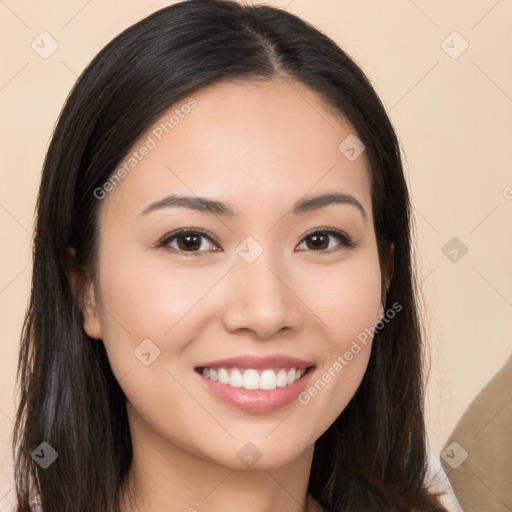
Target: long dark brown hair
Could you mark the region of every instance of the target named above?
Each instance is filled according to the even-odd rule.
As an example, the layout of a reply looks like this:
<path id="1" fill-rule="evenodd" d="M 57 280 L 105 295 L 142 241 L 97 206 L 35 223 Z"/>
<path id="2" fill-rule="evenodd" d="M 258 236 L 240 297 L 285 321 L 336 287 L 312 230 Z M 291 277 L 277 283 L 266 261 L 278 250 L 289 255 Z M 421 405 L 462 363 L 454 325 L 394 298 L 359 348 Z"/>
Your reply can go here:
<path id="1" fill-rule="evenodd" d="M 163 8 L 122 32 L 95 57 L 78 79 L 63 108 L 46 155 L 38 199 L 34 243 L 31 298 L 23 329 L 17 377 L 20 399 L 16 417 L 13 445 L 18 512 L 29 512 L 31 495 L 39 495 L 44 512 L 118 512 L 120 493 L 132 460 L 132 448 L 124 395 L 111 370 L 103 344 L 90 339 L 84 331 L 81 305 L 72 291 L 67 248 L 74 248 L 78 272 L 93 272 L 98 240 L 96 189 L 106 182 L 137 140 L 165 110 L 187 95 L 221 80 L 282 78 L 302 83 L 320 96 L 340 118 L 348 120 L 365 146 L 370 169 L 373 216 L 382 275 L 394 243 L 394 273 L 387 294 L 382 286 L 385 309 L 396 302 L 402 306 L 398 319 L 376 333 L 367 371 L 355 396 L 329 429 L 316 441 L 308 491 L 329 512 L 356 511 L 444 511 L 437 499 L 426 489 L 427 454 L 423 407 L 424 400 L 423 345 L 411 243 L 411 209 L 397 138 L 383 106 L 362 70 L 329 37 L 287 11 L 267 6 L 242 5 L 224 0 L 190 0 Z M 32 459 L 32 452 L 44 441 L 58 452 L 58 460 L 45 470 Z"/>

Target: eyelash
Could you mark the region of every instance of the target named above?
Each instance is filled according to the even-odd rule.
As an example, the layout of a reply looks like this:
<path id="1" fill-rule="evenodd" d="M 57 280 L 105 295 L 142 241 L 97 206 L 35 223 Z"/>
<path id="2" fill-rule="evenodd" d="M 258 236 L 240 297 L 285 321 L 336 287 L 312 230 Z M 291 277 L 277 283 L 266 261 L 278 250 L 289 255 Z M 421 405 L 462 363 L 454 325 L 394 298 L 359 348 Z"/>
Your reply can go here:
<path id="1" fill-rule="evenodd" d="M 186 234 L 199 235 L 205 237 L 211 242 L 218 245 L 218 243 L 212 235 L 204 230 L 193 228 L 181 228 L 166 235 L 159 241 L 157 247 L 169 249 L 187 256 L 198 256 L 205 252 L 211 252 L 209 251 L 183 251 L 174 247 L 170 248 L 169 243 L 180 235 Z M 340 231 L 330 228 L 316 228 L 315 230 L 308 233 L 301 239 L 300 245 L 308 238 L 316 234 L 323 234 L 330 235 L 338 239 L 343 247 L 348 248 L 355 248 L 358 244 L 351 239 L 348 235 Z M 341 249 L 339 248 L 333 248 L 316 251 L 310 251 L 322 254 L 328 254 Z M 215 252 L 221 252 L 216 250 Z"/>

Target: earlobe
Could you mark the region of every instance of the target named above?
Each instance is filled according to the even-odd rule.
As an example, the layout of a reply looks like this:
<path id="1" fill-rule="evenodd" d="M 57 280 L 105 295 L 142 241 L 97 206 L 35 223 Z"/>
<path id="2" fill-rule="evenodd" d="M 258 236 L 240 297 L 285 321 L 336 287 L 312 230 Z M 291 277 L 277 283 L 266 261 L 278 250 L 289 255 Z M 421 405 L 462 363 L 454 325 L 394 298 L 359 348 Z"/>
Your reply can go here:
<path id="1" fill-rule="evenodd" d="M 75 300 L 83 314 L 83 328 L 87 335 L 96 339 L 102 339 L 102 334 L 98 306 L 95 294 L 95 289 L 93 280 L 84 276 L 77 267 L 76 260 L 76 253 L 74 247 L 69 247 L 66 251 L 66 270 L 70 286 Z"/>
<path id="2" fill-rule="evenodd" d="M 97 301 L 96 302 L 94 291 L 94 285 L 92 282 L 86 285 L 86 290 L 83 297 L 82 310 L 84 319 L 83 326 L 84 330 L 88 336 L 97 339 L 101 339 L 102 335 L 101 326 Z"/>

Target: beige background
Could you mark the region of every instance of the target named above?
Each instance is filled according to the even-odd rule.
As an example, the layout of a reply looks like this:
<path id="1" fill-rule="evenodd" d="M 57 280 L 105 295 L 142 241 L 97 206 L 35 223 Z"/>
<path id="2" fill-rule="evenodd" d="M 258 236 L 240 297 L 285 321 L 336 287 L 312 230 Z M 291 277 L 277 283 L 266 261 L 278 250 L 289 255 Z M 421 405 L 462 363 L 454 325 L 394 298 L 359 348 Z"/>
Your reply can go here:
<path id="1" fill-rule="evenodd" d="M 352 55 L 368 74 L 385 105 L 401 139 L 416 216 L 418 254 L 432 356 L 432 369 L 428 392 L 428 415 L 429 433 L 433 451 L 439 453 L 469 402 L 500 368 L 511 351 L 512 310 L 511 229 L 512 207 L 512 75 L 511 40 L 512 2 L 505 0 L 456 1 L 432 0 L 357 1 L 339 0 L 274 0 L 271 4 L 287 8 L 322 29 Z M 60 109 L 78 74 L 99 50 L 121 30 L 169 2 L 133 0 L 102 2 L 95 0 L 50 1 L 2 0 L 0 6 L 1 63 L 0 74 L 1 143 L 0 218 L 2 249 L 0 253 L 0 328 L 2 348 L 0 364 L 0 472 L 9 459 L 10 434 L 15 407 L 14 385 L 19 337 L 30 286 L 30 242 L 35 201 L 45 150 Z M 453 263 L 443 252 L 444 245 L 455 236 L 469 249 Z M 44 60 L 31 48 L 31 42 L 50 48 L 50 36 L 38 36 L 45 30 L 59 43 L 55 52 Z"/>

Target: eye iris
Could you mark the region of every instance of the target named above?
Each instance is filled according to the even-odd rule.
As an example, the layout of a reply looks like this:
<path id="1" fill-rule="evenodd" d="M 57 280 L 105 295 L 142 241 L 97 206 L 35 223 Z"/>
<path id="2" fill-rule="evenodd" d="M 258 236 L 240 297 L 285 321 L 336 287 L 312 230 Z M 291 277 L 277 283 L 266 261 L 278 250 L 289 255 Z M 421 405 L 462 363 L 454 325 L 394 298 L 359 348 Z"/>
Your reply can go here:
<path id="1" fill-rule="evenodd" d="M 313 247 L 313 248 L 317 248 L 326 249 L 328 246 L 328 235 L 326 234 L 314 234 L 309 237 L 309 240 L 313 243 L 309 245 Z"/>
<path id="2" fill-rule="evenodd" d="M 178 245 L 179 249 L 184 251 L 189 250 L 199 250 L 201 243 L 201 236 L 196 234 L 188 234 L 186 235 L 181 235 L 177 237 Z M 179 242 L 185 240 L 187 241 L 184 244 Z M 195 240 L 191 243 L 190 242 L 191 240 Z"/>

